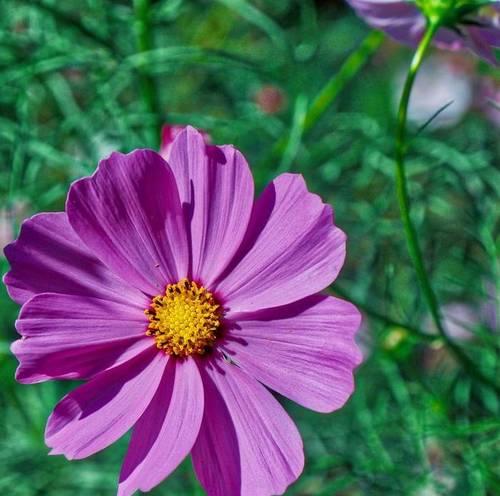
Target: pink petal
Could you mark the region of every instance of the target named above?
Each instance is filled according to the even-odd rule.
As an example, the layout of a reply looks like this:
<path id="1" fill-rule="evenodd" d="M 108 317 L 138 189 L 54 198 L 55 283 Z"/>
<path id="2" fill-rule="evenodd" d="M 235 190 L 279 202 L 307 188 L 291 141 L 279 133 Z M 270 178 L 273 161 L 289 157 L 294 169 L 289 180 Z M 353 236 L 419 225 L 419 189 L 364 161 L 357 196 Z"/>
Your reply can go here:
<path id="1" fill-rule="evenodd" d="M 455 31 L 446 27 L 442 27 L 436 34 L 433 43 L 438 47 L 442 49 L 447 49 L 453 51 L 461 51 L 464 47 L 464 38 L 459 34 Z M 422 32 L 422 34 L 425 30 L 425 25 L 424 25 Z"/>
<path id="2" fill-rule="evenodd" d="M 334 226 L 331 207 L 322 203 L 321 199 L 308 191 L 301 175 L 283 174 L 270 184 L 256 202 L 249 228 L 239 254 L 242 258 L 239 262 L 215 288 L 221 294 L 228 309 L 234 313 L 278 306 L 298 300 L 322 290 L 335 280 L 344 262 L 346 236 L 340 229 Z"/>
<path id="3" fill-rule="evenodd" d="M 51 454 L 63 454 L 69 459 L 80 459 L 91 455 L 107 447 L 128 431 L 145 411 L 156 392 L 167 363 L 166 355 L 151 348 L 139 356 L 119 366 L 98 375 L 66 396 L 56 407 L 48 420 L 45 437 L 47 445 L 52 448 Z"/>
<path id="4" fill-rule="evenodd" d="M 104 265 L 94 257 L 74 231 L 69 223 L 65 212 L 39 214 L 23 222 L 18 240 L 5 248 L 5 253 L 11 267 L 4 280 L 10 295 L 17 302 L 22 304 L 36 294 L 47 292 L 75 295 L 90 296 L 120 302 L 127 302 L 132 306 L 146 308 L 149 300 L 140 292 L 131 287 L 113 273 Z"/>
<path id="5" fill-rule="evenodd" d="M 480 31 L 481 31 L 480 35 L 483 40 L 492 47 L 500 48 L 500 13 L 499 11 L 498 24 L 496 26 L 492 24 L 491 27 L 481 27 Z"/>
<path id="6" fill-rule="evenodd" d="M 178 125 L 169 125 L 167 124 L 162 127 L 161 134 L 161 139 L 160 154 L 168 163 L 170 158 L 170 154 L 172 147 L 173 143 L 178 135 L 184 130 L 186 129 L 186 126 Z M 207 144 L 211 142 L 211 138 L 209 134 L 202 130 L 199 130 L 204 140 Z"/>
<path id="7" fill-rule="evenodd" d="M 192 358 L 185 360 L 171 360 L 158 390 L 150 405 L 136 424 L 120 476 L 118 496 L 131 496 L 136 490 L 149 491 L 170 474 L 190 452 L 198 434 L 204 410 L 204 399 L 203 384 L 196 363 Z"/>
<path id="8" fill-rule="evenodd" d="M 130 284 L 150 295 L 160 294 L 168 283 L 175 282 L 186 276 L 189 258 L 186 234 L 175 179 L 166 162 L 155 152 L 148 150 L 137 150 L 127 155 L 114 153 L 107 159 L 102 161 L 92 177 L 82 179 L 73 184 L 68 195 L 67 210 L 71 224 L 80 237 L 103 262 Z"/>
<path id="9" fill-rule="evenodd" d="M 20 382 L 31 383 L 54 378 L 86 378 L 118 364 L 152 345 L 151 339 L 145 335 L 147 320 L 142 309 L 129 304 L 95 298 L 45 293 L 34 297 L 25 304 L 16 323 L 16 328 L 23 338 L 14 343 L 12 349 L 21 363 L 15 376 Z"/>
<path id="10" fill-rule="evenodd" d="M 192 453 L 195 470 L 208 496 L 218 496 L 237 494 L 241 496 L 266 496 L 283 494 L 289 485 L 297 479 L 303 469 L 304 459 L 302 441 L 295 425 L 280 405 L 267 390 L 238 367 L 218 359 L 211 368 L 207 368 L 204 377 L 206 392 L 206 413 L 201 427 L 199 436 Z M 231 445 L 238 447 L 239 456 L 236 455 Z M 223 476 L 223 481 L 216 480 Z M 220 394 L 214 393 L 215 388 Z"/>
<path id="11" fill-rule="evenodd" d="M 32 338 L 16 340 L 11 346 L 11 350 L 21 363 L 16 372 L 16 380 L 22 383 L 29 384 L 55 379 L 85 379 L 93 377 L 100 372 L 123 363 L 152 347 L 150 339 L 140 337 L 124 339 L 118 342 L 110 342 L 94 344 L 88 344 L 83 350 L 76 347 L 64 349 L 58 344 L 48 345 L 41 340 Z"/>
<path id="12" fill-rule="evenodd" d="M 347 0 L 357 12 L 368 24 L 377 29 L 381 29 L 387 32 L 393 38 L 403 43 L 414 45 L 418 42 L 425 28 L 425 18 L 416 6 L 407 1 L 377 0 Z"/>
<path id="13" fill-rule="evenodd" d="M 479 56 L 491 63 L 493 65 L 498 65 L 500 64 L 497 60 L 494 49 L 490 44 L 486 36 L 484 36 L 484 31 L 481 27 L 469 26 L 466 30 L 468 36 L 467 39 L 469 48 Z"/>
<path id="14" fill-rule="evenodd" d="M 209 496 L 239 495 L 241 486 L 241 467 L 238 440 L 233 422 L 225 402 L 212 380 L 204 375 L 205 406 L 203 419 L 200 432 L 192 451 L 192 459 L 194 468 L 198 478 Z"/>
<path id="15" fill-rule="evenodd" d="M 354 390 L 353 369 L 361 362 L 361 354 L 354 341 L 354 334 L 358 330 L 361 320 L 361 315 L 353 305 L 345 301 L 332 297 L 317 295 L 287 306 L 246 315 L 236 320 L 229 331 L 224 349 L 238 365 L 250 375 L 272 389 L 306 407 L 321 412 L 330 412 L 342 407 Z"/>
<path id="16" fill-rule="evenodd" d="M 252 208 L 254 192 L 253 179 L 247 163 L 243 156 L 231 146 L 216 147 L 206 145 L 202 134 L 188 126 L 175 138 L 169 157 L 169 162 L 175 175 L 190 230 L 192 258 L 192 278 L 209 286 L 225 268 L 238 248 L 245 234 Z"/>

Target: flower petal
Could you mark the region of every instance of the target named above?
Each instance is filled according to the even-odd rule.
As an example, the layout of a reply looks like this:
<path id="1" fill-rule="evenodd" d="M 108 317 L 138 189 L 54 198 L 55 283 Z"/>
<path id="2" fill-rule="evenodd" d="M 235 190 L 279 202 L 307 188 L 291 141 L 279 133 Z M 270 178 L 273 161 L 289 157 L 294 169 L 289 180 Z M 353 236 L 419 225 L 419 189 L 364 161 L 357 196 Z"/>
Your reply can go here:
<path id="1" fill-rule="evenodd" d="M 137 490 L 148 491 L 158 484 L 172 472 L 190 452 L 198 434 L 203 414 L 204 395 L 202 382 L 195 359 L 171 360 L 165 372 L 159 388 L 150 405 L 135 426 L 120 476 L 118 496 L 130 496 Z"/>
<path id="2" fill-rule="evenodd" d="M 119 278 L 93 256 L 73 230 L 64 212 L 38 214 L 23 222 L 18 240 L 5 247 L 5 254 L 11 266 L 11 270 L 5 276 L 4 281 L 11 297 L 21 305 L 37 293 L 52 292 L 63 294 L 89 296 L 120 302 L 126 301 L 133 306 L 146 308 L 148 299 L 139 291 L 134 289 Z"/>
<path id="3" fill-rule="evenodd" d="M 487 44 L 491 46 L 491 47 L 500 48 L 500 11 L 499 16 L 498 26 L 486 27 L 481 27 L 480 32 L 481 30 L 481 36 Z"/>
<path id="4" fill-rule="evenodd" d="M 406 1 L 396 0 L 348 0 L 348 2 L 367 23 L 376 29 L 380 29 L 386 32 L 395 39 L 403 43 L 414 45 L 419 41 L 425 29 L 425 18 L 416 6 Z"/>
<path id="5" fill-rule="evenodd" d="M 102 373 L 67 395 L 56 407 L 48 420 L 45 437 L 47 445 L 52 448 L 51 454 L 62 454 L 69 459 L 80 459 L 91 455 L 107 447 L 128 431 L 145 411 L 156 392 L 167 363 L 167 357 L 155 349 L 151 348 L 139 356 L 117 367 Z"/>
<path id="6" fill-rule="evenodd" d="M 493 48 L 488 41 L 487 37 L 484 35 L 488 32 L 479 27 L 470 26 L 466 28 L 467 35 L 467 39 L 469 48 L 480 57 L 481 57 L 493 65 L 498 65 L 500 64 L 496 57 L 495 52 Z M 500 34 L 497 36 L 500 37 Z M 498 31 L 500 32 L 500 28 Z"/>
<path id="7" fill-rule="evenodd" d="M 116 365 L 151 346 L 151 339 L 146 336 L 147 320 L 142 310 L 131 305 L 95 298 L 45 293 L 34 297 L 25 304 L 16 323 L 16 328 L 23 337 L 11 347 L 21 363 L 15 376 L 20 382 L 31 383 L 54 378 L 83 379 Z"/>
<path id="8" fill-rule="evenodd" d="M 217 292 L 221 294 L 227 308 L 232 312 L 243 312 L 283 305 L 301 299 L 324 289 L 336 278 L 344 262 L 346 236 L 340 229 L 334 226 L 331 207 L 322 203 L 321 199 L 308 191 L 302 176 L 293 174 L 283 174 L 269 185 L 255 204 L 246 238 L 243 242 L 239 254 L 241 258 L 221 280 L 216 286 Z"/>
<path id="9" fill-rule="evenodd" d="M 239 495 L 241 486 L 241 467 L 238 440 L 233 422 L 225 402 L 212 380 L 207 375 L 202 375 L 204 380 L 205 402 L 204 416 L 198 437 L 192 451 L 192 460 L 194 469 L 199 480 L 208 496 Z"/>
<path id="10" fill-rule="evenodd" d="M 166 124 L 162 127 L 161 134 L 161 142 L 159 154 L 163 157 L 168 163 L 170 159 L 170 154 L 172 147 L 173 143 L 178 135 L 182 133 L 186 128 L 186 126 L 178 125 L 170 125 Z M 199 130 L 206 144 L 211 143 L 211 138 L 209 134 L 202 130 Z"/>
<path id="11" fill-rule="evenodd" d="M 175 175 L 190 231 L 192 258 L 192 278 L 208 286 L 221 274 L 238 248 L 245 234 L 252 210 L 254 193 L 253 179 L 248 165 L 242 154 L 231 146 L 221 147 L 206 145 L 203 135 L 191 127 L 187 127 L 176 137 L 169 155 L 169 162 Z"/>
<path id="12" fill-rule="evenodd" d="M 95 344 L 88 344 L 83 350 L 77 347 L 62 349 L 59 344 L 48 345 L 39 339 L 33 338 L 16 340 L 11 346 L 11 350 L 20 363 L 16 373 L 16 380 L 21 383 L 30 384 L 55 379 L 85 379 L 90 378 L 103 371 L 121 364 L 136 356 L 152 346 L 150 341 L 146 337 L 130 338 L 115 342 L 110 342 Z"/>
<path id="13" fill-rule="evenodd" d="M 166 162 L 155 152 L 148 150 L 137 150 L 127 155 L 114 153 L 107 159 L 102 161 L 93 176 L 79 180 L 73 184 L 68 195 L 67 210 L 70 223 L 81 238 L 99 259 L 130 284 L 150 295 L 160 294 L 168 283 L 176 282 L 187 275 L 189 257 L 186 234 L 175 179 Z"/>
<path id="14" fill-rule="evenodd" d="M 242 316 L 232 325 L 223 348 L 234 361 L 250 375 L 275 391 L 310 409 L 322 412 L 330 412 L 342 407 L 354 390 L 353 369 L 361 362 L 361 354 L 354 341 L 354 334 L 358 330 L 362 316 L 352 304 L 337 298 L 317 295 L 285 307 L 276 308 Z"/>
<path id="15" fill-rule="evenodd" d="M 283 494 L 288 486 L 297 479 L 303 469 L 304 459 L 302 441 L 295 425 L 275 398 L 260 384 L 236 366 L 221 360 L 213 360 L 213 367 L 207 367 L 204 381 L 208 390 L 218 389 L 219 395 L 206 395 L 207 414 L 204 419 L 197 442 L 193 450 L 193 461 L 197 475 L 209 496 L 222 496 L 228 494 L 237 494 L 241 496 L 266 496 Z M 234 457 L 233 450 L 226 452 L 225 448 L 233 442 L 237 444 L 240 457 Z M 224 481 L 228 481 L 231 492 L 216 478 L 221 476 L 218 470 L 224 471 Z M 208 386 L 208 381 L 212 381 L 213 386 Z M 222 408 L 222 401 L 227 408 Z M 231 462 L 229 456 L 235 458 Z"/>

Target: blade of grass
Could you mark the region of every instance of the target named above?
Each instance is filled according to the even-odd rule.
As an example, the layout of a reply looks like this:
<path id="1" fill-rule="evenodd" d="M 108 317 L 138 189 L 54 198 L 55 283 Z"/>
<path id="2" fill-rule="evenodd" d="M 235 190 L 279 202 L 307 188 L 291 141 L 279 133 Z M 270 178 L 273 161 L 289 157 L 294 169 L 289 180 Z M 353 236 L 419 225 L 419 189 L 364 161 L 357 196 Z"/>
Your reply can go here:
<path id="1" fill-rule="evenodd" d="M 149 131 L 148 142 L 152 148 L 158 149 L 160 144 L 160 136 L 162 123 L 160 120 L 160 104 L 156 84 L 151 74 L 146 71 L 139 69 L 140 88 L 145 110 L 153 116 L 153 125 Z M 138 52 L 142 53 L 150 51 L 153 47 L 152 30 L 150 11 L 150 0 L 134 0 L 134 7 L 136 39 Z"/>

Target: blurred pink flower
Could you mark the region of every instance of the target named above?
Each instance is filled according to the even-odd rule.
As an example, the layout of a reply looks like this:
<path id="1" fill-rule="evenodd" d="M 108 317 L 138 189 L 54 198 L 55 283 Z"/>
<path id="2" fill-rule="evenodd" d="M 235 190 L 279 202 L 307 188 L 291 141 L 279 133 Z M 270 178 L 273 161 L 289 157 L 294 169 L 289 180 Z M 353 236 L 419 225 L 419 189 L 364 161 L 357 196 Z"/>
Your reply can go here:
<path id="1" fill-rule="evenodd" d="M 472 104 L 473 90 L 472 80 L 468 73 L 455 63 L 450 63 L 445 57 L 437 56 L 432 56 L 425 60 L 417 76 L 410 99 L 408 114 L 408 119 L 418 125 L 422 125 L 435 114 L 442 109 L 432 122 L 430 126 L 437 128 L 453 126 L 460 121 Z M 397 110 L 406 75 L 406 68 L 396 76 L 396 90 L 394 94 L 394 109 Z M 443 109 L 446 104 L 450 105 Z"/>
<path id="2" fill-rule="evenodd" d="M 498 331 L 499 321 L 499 315 L 500 301 L 496 284 L 491 280 L 484 283 L 487 296 L 486 300 L 481 304 L 480 311 L 482 323 L 488 328 L 493 331 Z"/>
<path id="3" fill-rule="evenodd" d="M 477 307 L 467 303 L 457 302 L 453 302 L 442 306 L 441 310 L 442 316 L 442 321 L 444 329 L 450 338 L 461 341 L 472 339 L 474 336 L 472 330 L 481 323 L 481 316 Z M 437 334 L 437 330 L 430 316 L 427 316 L 423 325 L 424 330 L 432 334 Z"/>
<path id="4" fill-rule="evenodd" d="M 286 101 L 285 96 L 283 92 L 279 87 L 271 85 L 265 85 L 256 93 L 255 98 L 257 105 L 263 113 L 272 114 L 276 113 L 280 111 L 284 108 Z"/>
<path id="5" fill-rule="evenodd" d="M 500 81 L 492 78 L 484 77 L 479 80 L 479 90 L 477 93 L 476 104 L 476 108 L 478 108 L 488 120 L 498 127 L 500 127 Z"/>

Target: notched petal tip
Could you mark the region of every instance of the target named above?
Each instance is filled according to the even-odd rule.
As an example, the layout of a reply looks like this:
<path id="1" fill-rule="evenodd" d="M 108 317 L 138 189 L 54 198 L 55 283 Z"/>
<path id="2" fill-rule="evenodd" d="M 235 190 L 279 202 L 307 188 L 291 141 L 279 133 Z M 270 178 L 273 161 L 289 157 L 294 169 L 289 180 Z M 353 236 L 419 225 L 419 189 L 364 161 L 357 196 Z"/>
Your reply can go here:
<path id="1" fill-rule="evenodd" d="M 231 312 L 245 312 L 287 304 L 323 290 L 335 280 L 345 260 L 346 246 L 346 234 L 334 224 L 333 208 L 321 200 L 320 196 L 308 190 L 304 178 L 297 174 L 286 173 L 279 176 L 269 184 L 255 203 L 248 229 L 244 240 L 228 271 L 217 282 L 217 288 L 223 296 Z"/>
<path id="2" fill-rule="evenodd" d="M 27 232 L 37 221 L 37 220 L 43 216 L 59 215 L 59 212 L 52 212 L 48 213 L 37 213 L 25 219 L 21 224 L 18 236 L 15 240 L 6 245 L 3 250 L 4 255 L 10 266 L 10 269 L 2 276 L 2 281 L 10 298 L 15 302 L 21 305 L 26 301 L 23 291 L 19 292 L 16 284 L 15 271 L 15 263 L 16 252 L 21 248 L 23 243 L 26 242 Z"/>

